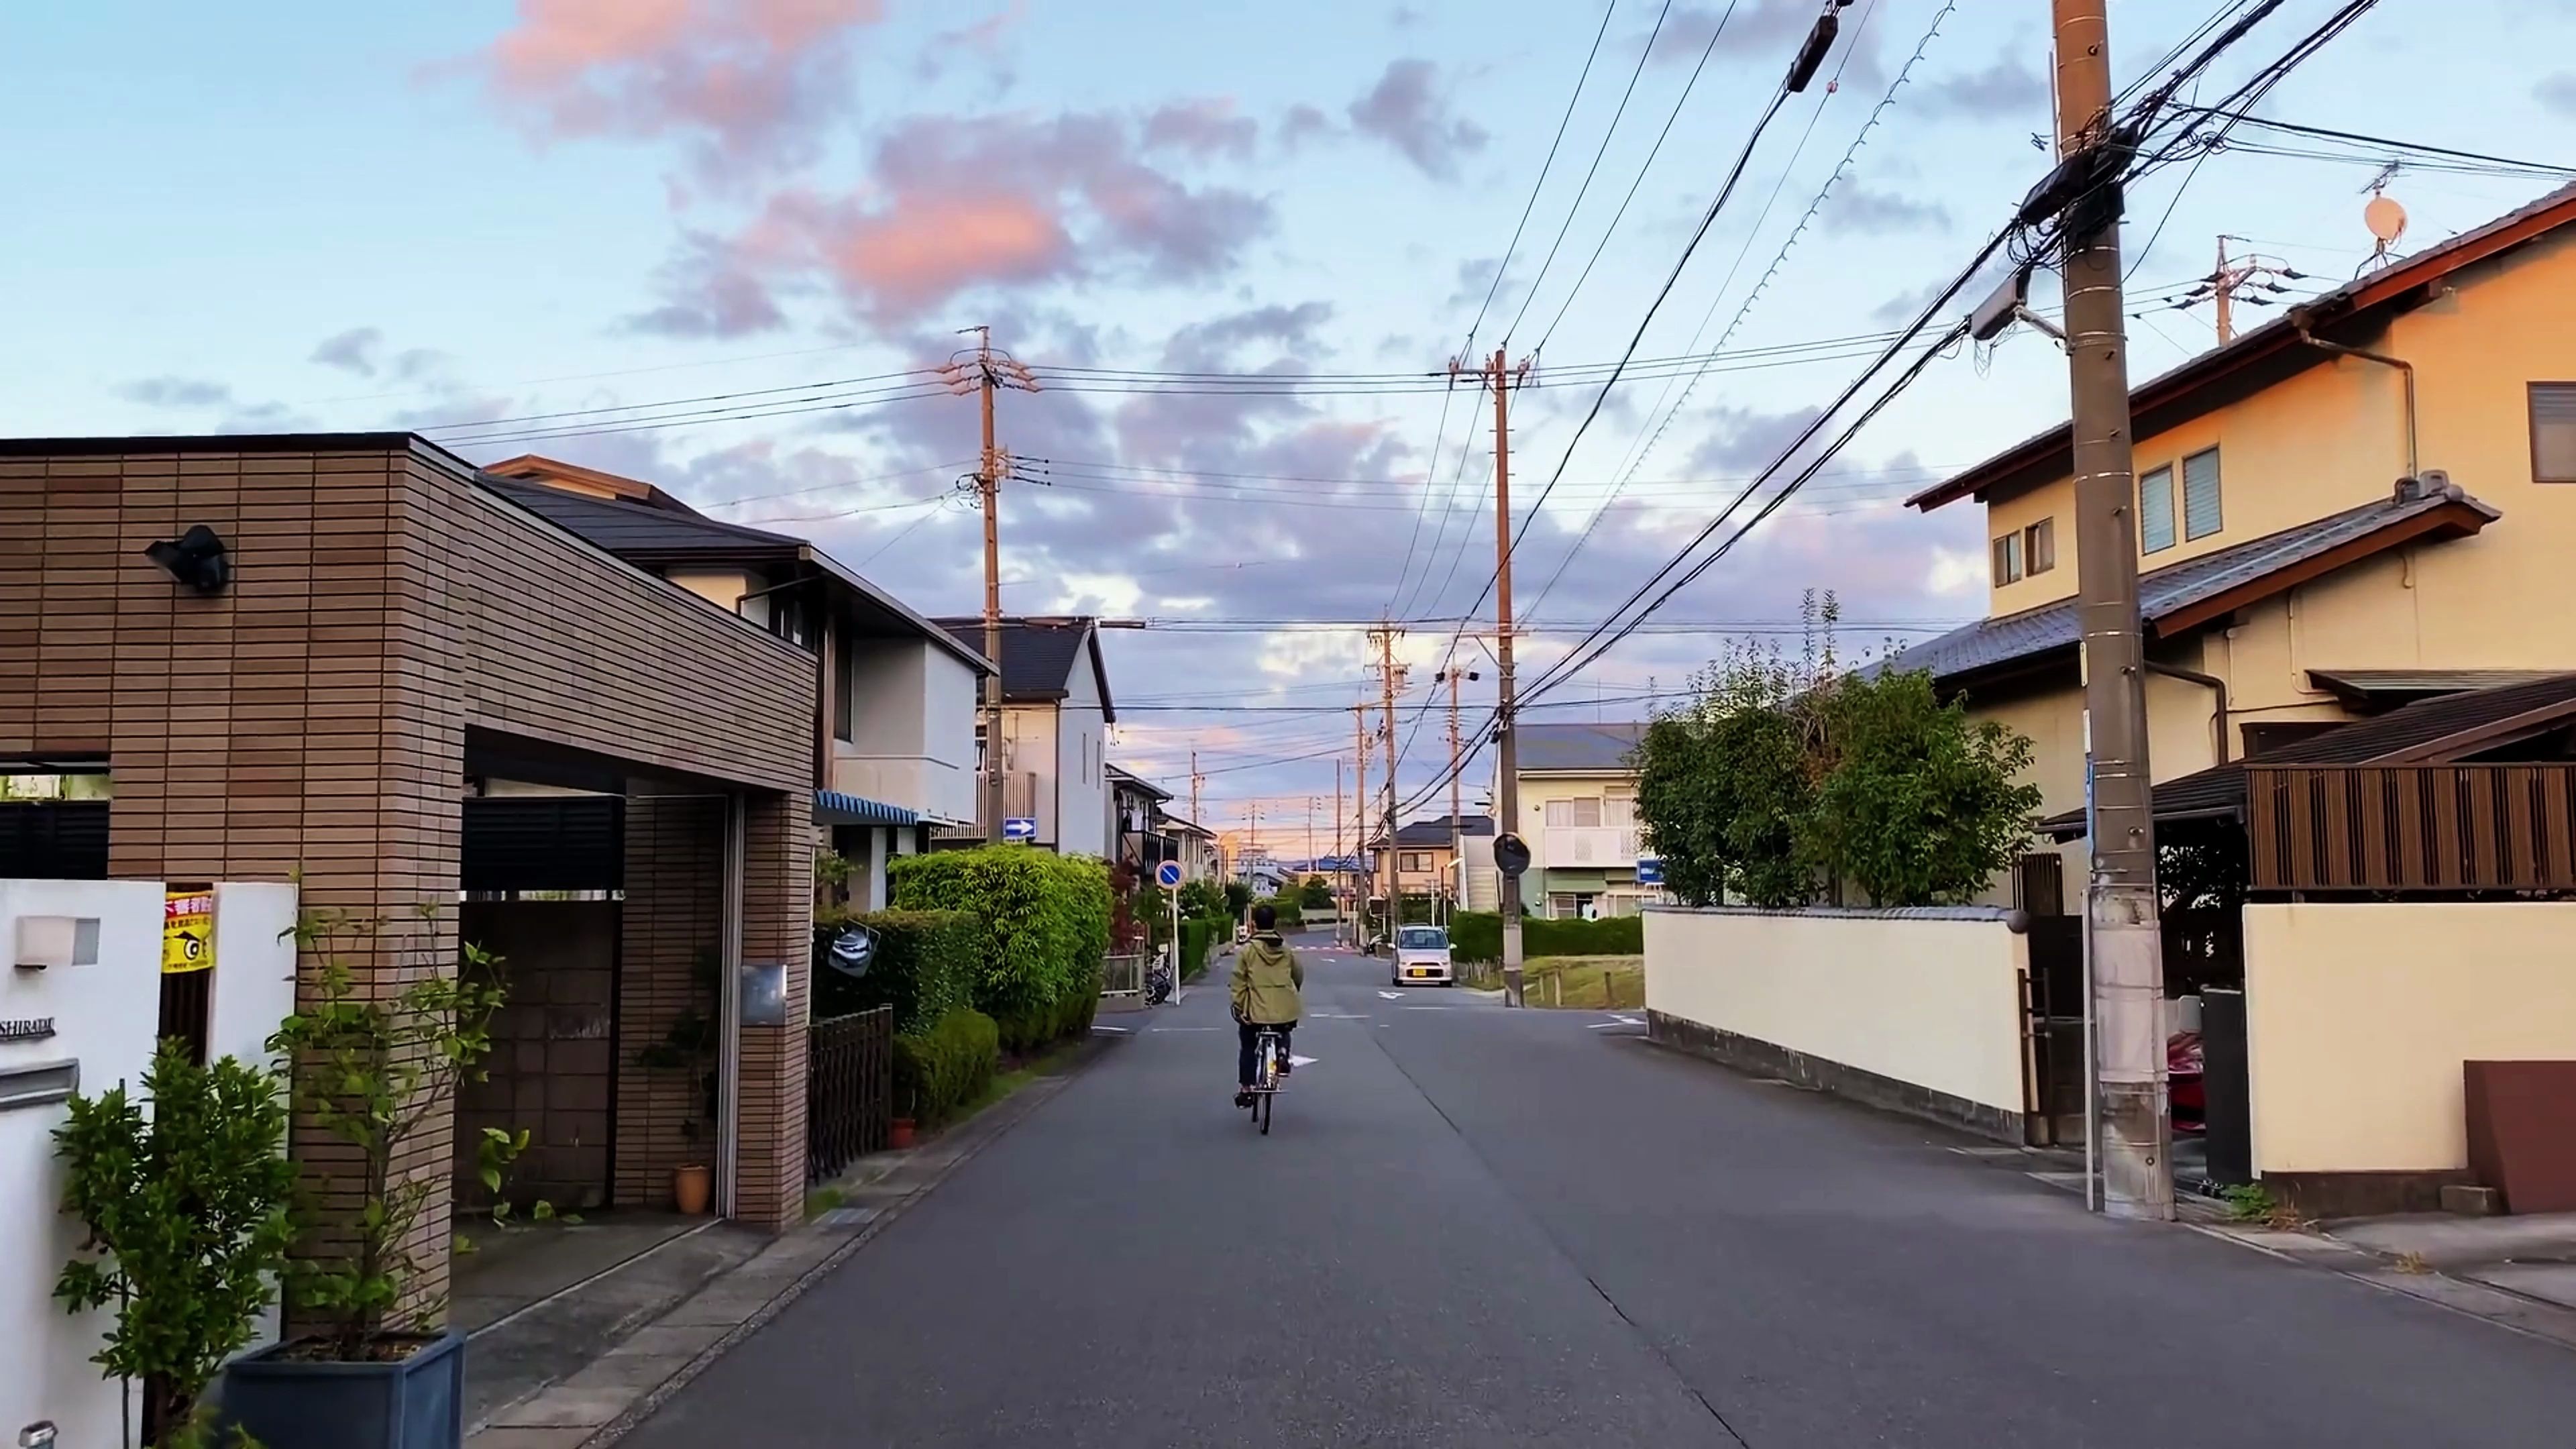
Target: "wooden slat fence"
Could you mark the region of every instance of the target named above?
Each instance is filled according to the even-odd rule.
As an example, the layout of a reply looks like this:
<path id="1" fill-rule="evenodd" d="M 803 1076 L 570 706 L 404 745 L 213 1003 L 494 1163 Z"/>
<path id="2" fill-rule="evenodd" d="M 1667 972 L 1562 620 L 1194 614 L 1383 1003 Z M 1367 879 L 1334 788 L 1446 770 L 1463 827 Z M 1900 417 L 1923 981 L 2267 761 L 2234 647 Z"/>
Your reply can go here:
<path id="1" fill-rule="evenodd" d="M 2576 764 L 2408 764 L 2394 765 L 2247 767 L 2250 888 L 2255 891 L 2350 891 L 2450 893 L 2493 891 L 2576 891 Z"/>
<path id="2" fill-rule="evenodd" d="M 814 1021 L 809 1031 L 808 1183 L 820 1183 L 836 1175 L 859 1156 L 886 1147 L 891 1125 L 893 1008 L 880 1008 Z"/>

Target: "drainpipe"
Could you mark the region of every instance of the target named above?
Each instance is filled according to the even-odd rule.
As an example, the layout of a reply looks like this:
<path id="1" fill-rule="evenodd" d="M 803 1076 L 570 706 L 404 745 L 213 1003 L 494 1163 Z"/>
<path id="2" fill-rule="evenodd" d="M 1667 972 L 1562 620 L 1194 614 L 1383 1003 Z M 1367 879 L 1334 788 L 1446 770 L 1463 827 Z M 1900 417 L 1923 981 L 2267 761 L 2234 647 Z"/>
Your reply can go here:
<path id="1" fill-rule="evenodd" d="M 2215 738 L 2215 765 L 2230 764 L 2229 729 L 2230 706 L 2227 684 L 2223 679 L 2210 674 L 2150 660 L 2144 664 L 2147 672 L 2202 686 L 2214 692 L 2213 726 Z"/>
<path id="2" fill-rule="evenodd" d="M 2299 334 L 2303 343 L 2330 353 L 2373 362 L 2398 369 L 2403 373 L 2406 438 L 2406 478 L 2413 479 L 2419 476 L 2417 416 L 2415 369 L 2411 363 L 2392 356 L 2351 347 L 2318 338 L 2302 326 Z"/>

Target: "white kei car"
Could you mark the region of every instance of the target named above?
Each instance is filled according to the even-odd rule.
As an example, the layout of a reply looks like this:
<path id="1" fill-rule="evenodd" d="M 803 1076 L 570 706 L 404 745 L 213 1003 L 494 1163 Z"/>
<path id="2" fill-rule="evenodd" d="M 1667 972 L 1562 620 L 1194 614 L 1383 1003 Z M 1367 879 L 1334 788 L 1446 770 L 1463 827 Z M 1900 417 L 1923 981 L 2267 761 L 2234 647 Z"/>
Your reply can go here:
<path id="1" fill-rule="evenodd" d="M 1450 942 L 1443 928 L 1425 925 L 1404 925 L 1398 929 L 1391 972 L 1391 983 L 1395 985 L 1426 984 L 1454 985 Z"/>

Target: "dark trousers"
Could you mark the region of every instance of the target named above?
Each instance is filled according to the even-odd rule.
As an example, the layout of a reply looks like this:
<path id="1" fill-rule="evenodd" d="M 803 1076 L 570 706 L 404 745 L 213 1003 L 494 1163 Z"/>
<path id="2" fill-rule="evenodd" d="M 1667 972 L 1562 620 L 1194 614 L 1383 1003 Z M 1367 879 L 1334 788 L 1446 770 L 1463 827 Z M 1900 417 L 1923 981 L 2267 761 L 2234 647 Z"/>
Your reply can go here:
<path id="1" fill-rule="evenodd" d="M 1239 1064 L 1238 1083 L 1247 1088 L 1254 1082 L 1256 1071 L 1256 1045 L 1258 1034 L 1264 1030 L 1275 1031 L 1279 1036 L 1283 1057 L 1287 1053 L 1296 1023 L 1257 1024 L 1248 1022 L 1238 1022 Z"/>

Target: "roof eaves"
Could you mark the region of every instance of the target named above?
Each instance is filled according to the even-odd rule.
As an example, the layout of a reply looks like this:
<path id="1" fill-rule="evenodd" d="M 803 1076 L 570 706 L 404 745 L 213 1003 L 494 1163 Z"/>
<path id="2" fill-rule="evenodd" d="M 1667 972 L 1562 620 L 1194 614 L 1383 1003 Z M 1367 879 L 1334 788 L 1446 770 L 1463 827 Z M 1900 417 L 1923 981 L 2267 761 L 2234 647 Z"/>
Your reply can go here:
<path id="1" fill-rule="evenodd" d="M 967 647 L 951 633 L 888 592 L 870 582 L 809 541 L 795 540 L 801 559 L 844 586 L 907 623 L 931 643 L 957 658 L 981 675 L 999 673 L 999 662 L 986 659 L 980 651 Z"/>

